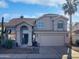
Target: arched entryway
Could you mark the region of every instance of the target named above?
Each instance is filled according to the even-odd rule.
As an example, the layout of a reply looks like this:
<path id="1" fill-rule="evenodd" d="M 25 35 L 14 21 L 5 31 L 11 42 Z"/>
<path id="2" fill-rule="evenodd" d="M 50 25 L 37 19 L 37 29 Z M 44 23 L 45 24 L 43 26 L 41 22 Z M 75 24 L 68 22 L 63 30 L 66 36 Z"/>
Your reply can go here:
<path id="1" fill-rule="evenodd" d="M 28 43 L 29 35 L 28 31 L 28 27 L 26 26 L 22 26 L 20 29 L 21 33 L 20 31 L 21 37 L 20 35 L 21 39 L 21 44 L 22 46 L 26 46 Z"/>

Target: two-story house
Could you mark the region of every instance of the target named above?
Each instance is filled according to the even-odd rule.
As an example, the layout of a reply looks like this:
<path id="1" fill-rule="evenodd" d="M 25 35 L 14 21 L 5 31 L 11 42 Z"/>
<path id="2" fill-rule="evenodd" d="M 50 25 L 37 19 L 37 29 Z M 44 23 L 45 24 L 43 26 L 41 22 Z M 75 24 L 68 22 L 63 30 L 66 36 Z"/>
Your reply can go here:
<path id="1" fill-rule="evenodd" d="M 36 39 L 36 40 L 40 45 L 41 46 L 62 46 L 66 45 L 68 39 L 67 34 L 67 23 L 68 19 L 65 17 L 60 15 L 54 14 L 46 14 L 38 18 L 23 18 L 25 17 L 18 18 L 14 18 L 11 20 L 5 25 L 7 30 L 11 30 L 11 34 L 8 34 L 8 38 L 10 38 L 14 40 L 18 43 L 19 46 L 23 47 L 32 46 L 32 41 L 33 39 L 32 38 Z"/>

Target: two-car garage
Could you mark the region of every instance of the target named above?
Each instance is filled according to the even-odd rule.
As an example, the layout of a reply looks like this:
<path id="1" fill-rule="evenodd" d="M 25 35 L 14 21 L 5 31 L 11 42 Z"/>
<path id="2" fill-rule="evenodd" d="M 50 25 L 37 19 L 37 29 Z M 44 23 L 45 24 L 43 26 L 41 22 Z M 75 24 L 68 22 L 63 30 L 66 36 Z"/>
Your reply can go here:
<path id="1" fill-rule="evenodd" d="M 41 47 L 42 46 L 64 46 L 65 42 L 65 38 L 64 33 L 39 33 L 37 37 L 38 37 L 37 39 L 39 42 Z"/>

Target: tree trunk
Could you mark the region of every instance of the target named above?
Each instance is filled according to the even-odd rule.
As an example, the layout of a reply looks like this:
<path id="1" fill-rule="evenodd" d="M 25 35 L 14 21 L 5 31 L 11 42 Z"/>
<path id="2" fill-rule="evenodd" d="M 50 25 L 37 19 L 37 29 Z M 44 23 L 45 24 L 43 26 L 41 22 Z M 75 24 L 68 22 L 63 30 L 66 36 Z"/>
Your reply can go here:
<path id="1" fill-rule="evenodd" d="M 70 26 L 69 24 L 70 28 L 69 36 L 70 34 L 70 39 L 69 44 L 70 42 L 69 46 L 68 57 L 68 59 L 72 59 L 72 15 L 70 15 Z"/>
<path id="2" fill-rule="evenodd" d="M 72 50 L 72 15 L 70 15 L 70 47 Z"/>

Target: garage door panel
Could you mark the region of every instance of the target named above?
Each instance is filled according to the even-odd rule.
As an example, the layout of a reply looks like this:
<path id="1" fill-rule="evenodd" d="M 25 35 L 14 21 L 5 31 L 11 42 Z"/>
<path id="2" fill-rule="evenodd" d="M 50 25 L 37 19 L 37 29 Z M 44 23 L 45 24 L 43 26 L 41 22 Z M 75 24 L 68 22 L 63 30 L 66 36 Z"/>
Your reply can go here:
<path id="1" fill-rule="evenodd" d="M 55 36 L 51 35 L 50 36 L 48 35 L 44 35 L 40 36 L 40 42 L 41 40 L 40 45 L 43 46 L 57 46 L 64 45 L 64 36 L 60 36 L 59 34 L 59 36 Z"/>

